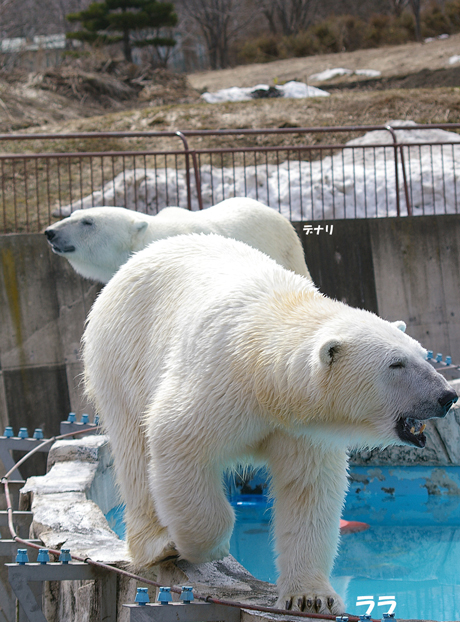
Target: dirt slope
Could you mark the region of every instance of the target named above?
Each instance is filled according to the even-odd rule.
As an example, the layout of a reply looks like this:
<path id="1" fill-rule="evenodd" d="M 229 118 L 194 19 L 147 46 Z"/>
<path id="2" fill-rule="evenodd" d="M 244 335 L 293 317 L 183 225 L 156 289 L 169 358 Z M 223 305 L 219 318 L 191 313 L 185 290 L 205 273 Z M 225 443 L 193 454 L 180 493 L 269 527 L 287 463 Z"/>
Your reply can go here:
<path id="1" fill-rule="evenodd" d="M 218 71 L 211 71 L 192 74 L 188 76 L 191 85 L 196 89 L 213 91 L 234 86 L 248 87 L 261 83 L 272 84 L 274 79 L 283 82 L 296 79 L 316 86 L 320 83 L 309 80 L 309 76 L 331 68 L 344 67 L 352 70 L 361 69 L 374 69 L 382 72 L 382 77 L 405 76 L 427 69 L 432 70 L 443 69 L 449 67 L 448 61 L 451 56 L 460 55 L 460 33 L 446 39 L 425 43 L 410 43 L 403 45 L 343 53 L 322 55 L 282 60 L 264 64 L 254 64 Z M 343 82 L 357 80 L 355 76 L 351 78 L 343 78 Z M 323 82 L 321 84 L 327 91 L 327 83 Z"/>
<path id="2" fill-rule="evenodd" d="M 5 132 L 26 129 L 35 126 L 100 115 L 108 112 L 162 105 L 166 103 L 186 103 L 199 100 L 199 92 L 191 88 L 184 74 L 177 74 L 164 69 L 154 69 L 149 66 L 139 66 L 121 61 L 101 59 L 96 55 L 85 59 L 71 59 L 60 66 L 48 69 L 44 72 L 28 73 L 24 70 L 18 69 L 8 72 L 3 69 L 0 73 L 0 132 Z"/>

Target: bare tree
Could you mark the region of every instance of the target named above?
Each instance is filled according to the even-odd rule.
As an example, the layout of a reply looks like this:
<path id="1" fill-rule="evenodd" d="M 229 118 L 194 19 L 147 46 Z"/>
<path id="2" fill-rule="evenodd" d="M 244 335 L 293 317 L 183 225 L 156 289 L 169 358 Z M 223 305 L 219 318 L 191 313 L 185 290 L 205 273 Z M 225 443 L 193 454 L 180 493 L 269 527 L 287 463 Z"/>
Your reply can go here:
<path id="1" fill-rule="evenodd" d="M 281 34 L 287 36 L 293 35 L 305 30 L 310 26 L 317 13 L 320 0 L 263 0 L 262 5 L 262 11 L 268 21 L 270 30 L 274 34 Z"/>
<path id="2" fill-rule="evenodd" d="M 398 15 L 399 17 L 408 4 L 409 0 L 390 0 L 391 9 L 393 14 L 398 17 Z"/>
<path id="3" fill-rule="evenodd" d="M 392 11 L 397 17 L 401 15 L 402 11 L 409 6 L 414 14 L 415 24 L 415 37 L 417 41 L 421 41 L 421 8 L 424 0 L 390 0 Z"/>
<path id="4" fill-rule="evenodd" d="M 45 35 L 62 34 L 69 30 L 70 25 L 64 17 L 67 13 L 84 9 L 91 0 L 0 0 L 0 36 L 4 38 L 22 37 L 31 38 L 37 35 Z"/>
<path id="5" fill-rule="evenodd" d="M 421 41 L 421 16 L 420 16 L 422 0 L 409 0 L 410 5 L 414 14 L 415 20 L 415 37 L 417 41 Z"/>
<path id="6" fill-rule="evenodd" d="M 199 31 L 205 42 L 208 53 L 211 69 L 221 69 L 229 66 L 230 58 L 230 46 L 239 36 L 250 18 L 246 0 L 187 0 L 176 4 L 177 9 L 180 16 L 190 23 Z"/>

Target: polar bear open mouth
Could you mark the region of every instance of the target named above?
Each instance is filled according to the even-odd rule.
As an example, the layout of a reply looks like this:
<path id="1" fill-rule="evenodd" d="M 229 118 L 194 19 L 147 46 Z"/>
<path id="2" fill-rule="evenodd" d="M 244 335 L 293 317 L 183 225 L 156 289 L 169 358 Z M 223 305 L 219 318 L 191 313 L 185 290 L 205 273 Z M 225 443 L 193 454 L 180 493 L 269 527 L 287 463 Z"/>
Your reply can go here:
<path id="1" fill-rule="evenodd" d="M 405 418 L 402 417 L 397 420 L 396 429 L 399 438 L 403 441 L 421 448 L 425 447 L 426 441 L 427 440 L 425 434 L 423 433 L 426 427 L 426 424 L 417 419 L 409 417 Z"/>
<path id="2" fill-rule="evenodd" d="M 50 242 L 53 252 L 60 254 L 73 252 L 76 250 L 75 246 L 71 245 L 66 245 L 60 246 L 56 243 L 52 242 Z"/>

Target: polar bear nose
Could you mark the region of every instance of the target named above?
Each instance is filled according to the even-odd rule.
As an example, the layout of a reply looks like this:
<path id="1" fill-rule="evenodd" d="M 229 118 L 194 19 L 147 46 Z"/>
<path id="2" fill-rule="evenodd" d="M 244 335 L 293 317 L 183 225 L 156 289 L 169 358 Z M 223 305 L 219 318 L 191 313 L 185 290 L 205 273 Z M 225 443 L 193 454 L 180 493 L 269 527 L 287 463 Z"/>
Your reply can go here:
<path id="1" fill-rule="evenodd" d="M 454 390 L 449 390 L 440 398 L 438 400 L 439 403 L 443 409 L 444 413 L 444 416 L 448 412 L 452 405 L 457 402 L 458 398 L 457 394 Z"/>
<path id="2" fill-rule="evenodd" d="M 52 240 L 55 236 L 56 235 L 54 231 L 50 229 L 46 229 L 45 232 L 44 232 L 48 240 Z"/>

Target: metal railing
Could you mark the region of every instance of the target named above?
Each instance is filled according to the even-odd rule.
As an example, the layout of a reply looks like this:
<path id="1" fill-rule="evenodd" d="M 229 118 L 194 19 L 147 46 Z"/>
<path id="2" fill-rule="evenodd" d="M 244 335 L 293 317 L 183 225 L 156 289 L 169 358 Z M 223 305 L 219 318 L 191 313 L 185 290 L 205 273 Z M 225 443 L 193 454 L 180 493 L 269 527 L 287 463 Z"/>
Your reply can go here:
<path id="1" fill-rule="evenodd" d="M 302 221 L 326 219 L 459 213 L 460 135 L 451 131 L 460 129 L 460 124 L 435 125 L 314 127 L 253 130 L 192 130 L 173 132 L 110 132 L 100 133 L 0 135 L 0 226 L 4 233 L 40 231 L 56 218 L 67 216 L 75 209 L 103 205 L 123 206 L 153 215 L 167 205 L 178 205 L 192 209 L 202 209 L 232 196 L 249 196 L 270 205 L 292 220 Z M 412 132 L 427 130 L 427 140 L 398 142 L 398 131 Z M 337 138 L 341 136 L 351 137 L 375 131 L 376 142 L 355 140 L 342 145 Z M 429 129 L 451 129 L 448 139 L 430 141 Z M 330 136 L 338 142 L 315 143 L 319 134 Z M 384 145 L 379 130 L 389 137 Z M 192 140 L 200 144 L 192 148 L 188 142 Z"/>

